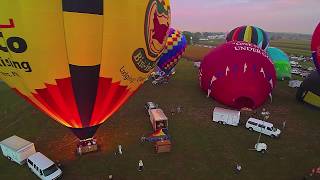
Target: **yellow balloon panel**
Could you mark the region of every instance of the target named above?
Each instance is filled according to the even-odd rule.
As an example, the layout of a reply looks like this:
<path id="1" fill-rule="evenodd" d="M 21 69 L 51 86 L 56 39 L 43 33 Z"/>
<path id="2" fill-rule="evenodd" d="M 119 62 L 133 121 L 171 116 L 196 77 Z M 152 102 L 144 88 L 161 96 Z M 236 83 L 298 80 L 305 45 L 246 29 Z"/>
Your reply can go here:
<path id="1" fill-rule="evenodd" d="M 10 18 L 14 19 L 15 28 L 9 28 L 1 29 L 8 48 L 10 52 L 1 52 L 1 56 L 7 56 L 4 54 L 9 54 L 11 62 L 18 64 L 9 68 L 11 72 L 15 72 L 19 78 L 21 78 L 23 82 L 33 93 L 35 88 L 36 89 L 44 88 L 44 83 L 55 84 L 55 79 L 65 78 L 69 76 L 68 62 L 66 54 L 66 48 L 65 44 L 63 20 L 61 5 L 60 1 L 51 1 L 31 0 L 27 1 L 21 0 L 4 0 L 0 2 L 0 6 L 3 7 L 1 13 L 1 23 L 5 23 Z M 21 52 L 16 53 L 9 49 L 10 44 L 9 39 L 14 37 L 19 38 L 13 43 L 17 46 L 27 45 L 24 49 L 20 46 Z"/>
<path id="2" fill-rule="evenodd" d="M 103 16 L 101 16 L 90 14 L 78 13 L 64 12 L 64 23 L 68 56 L 69 63 L 74 65 L 83 66 L 89 66 L 96 65 L 100 64 L 101 58 L 103 28 L 102 30 L 103 20 Z"/>

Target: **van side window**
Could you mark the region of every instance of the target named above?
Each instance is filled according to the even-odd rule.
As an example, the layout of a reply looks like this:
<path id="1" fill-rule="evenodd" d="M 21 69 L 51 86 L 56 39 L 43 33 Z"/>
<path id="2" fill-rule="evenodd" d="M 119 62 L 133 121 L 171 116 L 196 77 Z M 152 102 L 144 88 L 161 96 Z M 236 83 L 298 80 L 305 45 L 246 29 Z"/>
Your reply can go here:
<path id="1" fill-rule="evenodd" d="M 259 124 L 258 127 L 263 128 L 265 128 L 265 126 L 261 124 Z"/>
<path id="2" fill-rule="evenodd" d="M 257 126 L 257 123 L 250 121 L 247 122 L 252 125 Z"/>
<path id="3" fill-rule="evenodd" d="M 267 127 L 267 130 L 271 131 L 273 130 L 269 127 Z"/>
<path id="4" fill-rule="evenodd" d="M 32 161 L 28 159 L 29 160 L 27 160 L 30 165 L 33 166 L 33 162 Z"/>

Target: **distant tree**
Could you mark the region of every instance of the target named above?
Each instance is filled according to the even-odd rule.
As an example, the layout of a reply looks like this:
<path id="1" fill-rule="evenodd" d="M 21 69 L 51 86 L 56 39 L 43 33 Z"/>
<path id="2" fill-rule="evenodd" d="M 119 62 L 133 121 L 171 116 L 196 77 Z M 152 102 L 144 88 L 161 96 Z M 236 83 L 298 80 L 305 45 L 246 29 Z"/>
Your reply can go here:
<path id="1" fill-rule="evenodd" d="M 194 34 L 188 31 L 183 31 L 182 34 L 186 37 L 187 43 L 189 46 L 191 43 L 191 38 L 193 35 Z"/>
<path id="2" fill-rule="evenodd" d="M 199 40 L 202 36 L 203 35 L 199 32 L 195 32 L 197 33 L 194 33 L 192 37 L 193 37 L 193 42 L 195 43 L 199 42 Z"/>

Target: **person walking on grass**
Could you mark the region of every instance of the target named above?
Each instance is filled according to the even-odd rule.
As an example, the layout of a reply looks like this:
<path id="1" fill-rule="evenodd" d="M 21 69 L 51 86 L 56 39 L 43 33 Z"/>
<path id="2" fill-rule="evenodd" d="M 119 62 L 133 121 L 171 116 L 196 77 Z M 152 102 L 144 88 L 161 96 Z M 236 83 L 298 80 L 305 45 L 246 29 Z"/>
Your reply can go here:
<path id="1" fill-rule="evenodd" d="M 264 109 L 263 107 L 261 114 L 262 115 L 264 120 L 268 120 L 270 116 L 270 112 L 266 111 L 265 107 Z"/>
<path id="2" fill-rule="evenodd" d="M 141 172 L 143 171 L 144 165 L 142 160 L 139 160 L 138 167 L 138 171 Z"/>
<path id="3" fill-rule="evenodd" d="M 286 126 L 286 121 L 283 121 L 282 126 L 283 131 Z"/>
<path id="4" fill-rule="evenodd" d="M 241 165 L 237 163 L 236 162 L 235 171 L 238 175 L 242 169 Z"/>

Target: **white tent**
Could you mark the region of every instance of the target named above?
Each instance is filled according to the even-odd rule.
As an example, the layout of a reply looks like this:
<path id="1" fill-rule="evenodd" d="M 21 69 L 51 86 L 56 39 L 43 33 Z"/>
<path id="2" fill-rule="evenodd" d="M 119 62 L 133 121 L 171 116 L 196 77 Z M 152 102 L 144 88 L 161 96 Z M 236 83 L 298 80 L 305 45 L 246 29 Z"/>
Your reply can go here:
<path id="1" fill-rule="evenodd" d="M 299 88 L 301 85 L 302 81 L 298 80 L 293 80 L 289 81 L 289 82 L 288 86 L 292 88 Z"/>

